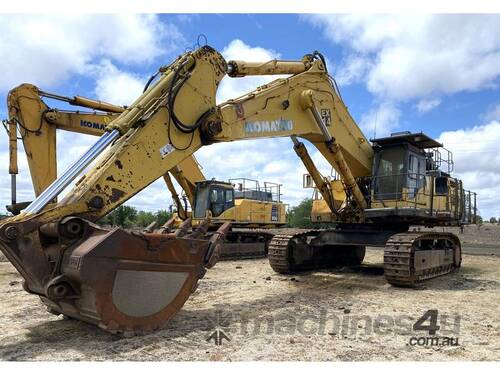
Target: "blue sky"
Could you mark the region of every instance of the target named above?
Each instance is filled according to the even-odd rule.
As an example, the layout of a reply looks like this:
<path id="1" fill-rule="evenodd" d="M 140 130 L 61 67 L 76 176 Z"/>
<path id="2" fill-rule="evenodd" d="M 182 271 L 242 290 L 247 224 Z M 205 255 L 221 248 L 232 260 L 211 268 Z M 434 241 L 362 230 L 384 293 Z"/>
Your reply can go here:
<path id="1" fill-rule="evenodd" d="M 226 58 L 257 59 L 298 59 L 316 49 L 327 57 L 330 72 L 337 78 L 344 99 L 353 116 L 369 138 L 373 138 L 375 123 L 378 136 L 401 130 L 422 131 L 443 141 L 455 154 L 456 174 L 464 180 L 466 187 L 478 191 L 481 214 L 485 216 L 500 216 L 500 199 L 496 196 L 500 180 L 500 88 L 500 16 L 434 15 L 259 15 L 255 14 L 151 15 L 101 15 L 63 16 L 57 15 L 3 16 L 0 28 L 0 50 L 4 75 L 0 80 L 0 102 L 5 103 L 7 90 L 23 82 L 34 83 L 45 90 L 70 96 L 77 95 L 100 98 L 118 104 L 129 104 L 140 92 L 149 75 L 187 49 L 195 46 L 199 35 L 205 34 L 209 45 L 223 52 Z M 300 188 L 303 169 L 292 150 L 288 139 L 256 141 L 206 147 L 196 154 L 207 178 L 251 177 L 284 184 L 284 199 L 292 205 L 311 195 L 311 191 Z M 61 169 L 96 139 L 89 137 L 57 133 Z M 129 202 L 141 209 L 166 208 L 171 202 L 160 180 Z M 220 100 L 243 93 L 271 79 L 259 77 L 235 80 L 225 79 L 220 89 Z M 32 194 L 25 161 L 21 160 L 20 199 L 30 199 Z M 9 178 L 1 178 L 0 201 L 3 207 L 9 200 Z M 0 158 L 7 174 L 7 137 L 3 132 L 0 138 Z M 330 174 L 329 166 L 311 149 L 324 174 Z M 0 107 L 0 116 L 7 117 L 4 103 Z"/>

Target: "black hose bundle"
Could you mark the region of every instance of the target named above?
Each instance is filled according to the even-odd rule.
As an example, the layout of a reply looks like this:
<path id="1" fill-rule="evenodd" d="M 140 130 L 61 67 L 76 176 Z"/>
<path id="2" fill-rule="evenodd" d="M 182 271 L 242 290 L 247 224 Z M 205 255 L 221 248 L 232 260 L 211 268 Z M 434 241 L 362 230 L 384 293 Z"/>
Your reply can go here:
<path id="1" fill-rule="evenodd" d="M 184 64 L 180 64 L 174 71 L 172 81 L 169 88 L 167 99 L 167 107 L 169 114 L 168 133 L 170 142 L 175 149 L 182 151 L 190 147 L 194 137 L 194 133 L 206 120 L 213 112 L 213 107 L 205 112 L 198 118 L 194 124 L 185 124 L 179 119 L 175 113 L 174 108 L 176 98 L 180 90 L 188 79 L 189 79 L 190 75 L 189 73 L 182 77 L 181 78 L 180 71 L 184 66 Z M 180 148 L 172 142 L 170 127 L 171 121 L 179 131 L 186 134 L 193 134 L 188 145 L 182 148 Z"/>

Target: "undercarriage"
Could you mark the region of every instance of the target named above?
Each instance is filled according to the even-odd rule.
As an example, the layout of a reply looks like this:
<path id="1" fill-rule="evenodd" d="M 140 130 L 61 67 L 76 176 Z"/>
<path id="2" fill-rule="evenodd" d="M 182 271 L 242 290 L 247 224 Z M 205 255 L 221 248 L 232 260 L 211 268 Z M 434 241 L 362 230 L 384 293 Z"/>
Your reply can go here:
<path id="1" fill-rule="evenodd" d="M 461 261 L 461 247 L 458 237 L 450 233 L 410 231 L 404 226 L 391 230 L 365 224 L 356 229 L 356 225 L 320 230 L 296 230 L 274 236 L 269 245 L 269 261 L 271 266 L 276 272 L 284 274 L 292 274 L 298 272 L 345 266 L 356 266 L 362 263 L 365 253 L 365 246 L 384 247 L 384 273 L 387 281 L 393 286 L 413 287 L 426 280 L 446 274 L 460 267 Z"/>

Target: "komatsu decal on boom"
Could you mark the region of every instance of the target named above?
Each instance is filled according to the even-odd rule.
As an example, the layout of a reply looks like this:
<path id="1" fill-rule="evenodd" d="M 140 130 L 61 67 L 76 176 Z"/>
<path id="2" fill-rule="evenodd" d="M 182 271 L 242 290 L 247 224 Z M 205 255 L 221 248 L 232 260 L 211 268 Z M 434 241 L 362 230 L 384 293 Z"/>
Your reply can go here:
<path id="1" fill-rule="evenodd" d="M 273 237 L 269 252 L 270 265 L 278 272 L 286 273 L 346 263 L 360 263 L 366 245 L 386 246 L 385 266 L 387 280 L 394 285 L 413 285 L 428 278 L 444 274 L 459 267 L 461 262 L 460 243 L 457 237 L 449 233 L 433 232 L 408 232 L 409 224 L 434 225 L 459 225 L 474 218 L 465 214 L 466 194 L 459 180 L 440 170 L 436 161 L 426 150 L 439 144 L 423 134 L 408 134 L 400 138 L 378 139 L 371 145 L 349 114 L 332 79 L 327 72 L 323 57 L 317 52 L 306 56 L 300 61 L 272 61 L 265 63 L 228 62 L 214 49 L 207 46 L 181 56 L 168 67 L 161 67 L 159 80 L 148 88 L 134 103 L 108 124 L 105 135 L 33 201 L 23 212 L 0 223 L 0 248 L 25 279 L 24 290 L 38 295 L 52 313 L 66 315 L 95 324 L 108 331 L 131 334 L 151 331 L 162 327 L 182 306 L 208 268 L 217 262 L 222 240 L 231 225 L 226 222 L 215 232 L 207 232 L 211 218 L 206 207 L 224 203 L 225 194 L 214 193 L 198 194 L 194 206 L 193 216 L 203 221 L 192 233 L 181 226 L 174 234 L 131 232 L 117 228 L 107 229 L 94 224 L 97 220 L 133 196 L 206 144 L 270 137 L 291 137 L 296 152 L 306 167 L 329 212 L 323 216 L 330 225 L 325 230 L 301 231 Z M 216 105 L 215 98 L 218 83 L 227 74 L 233 77 L 264 74 L 290 74 L 287 78 L 276 80 L 238 98 Z M 320 174 L 299 137 L 311 142 L 339 174 L 339 179 L 330 181 Z M 277 121 L 288 126 L 248 133 L 246 124 Z M 73 181 L 77 181 L 72 190 L 56 204 L 53 199 Z M 77 176 L 96 158 L 94 164 L 82 178 Z M 165 156 L 159 150 L 170 144 L 173 149 Z M 332 122 L 323 121 L 329 110 Z"/>

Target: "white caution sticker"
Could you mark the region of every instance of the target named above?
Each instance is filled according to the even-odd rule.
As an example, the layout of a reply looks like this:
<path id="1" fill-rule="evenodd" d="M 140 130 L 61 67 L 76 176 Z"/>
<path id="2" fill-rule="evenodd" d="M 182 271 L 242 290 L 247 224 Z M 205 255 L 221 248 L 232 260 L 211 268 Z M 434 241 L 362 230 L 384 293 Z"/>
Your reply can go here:
<path id="1" fill-rule="evenodd" d="M 176 149 L 169 143 L 159 149 L 160 154 L 162 158 L 164 158 L 173 151 Z"/>

